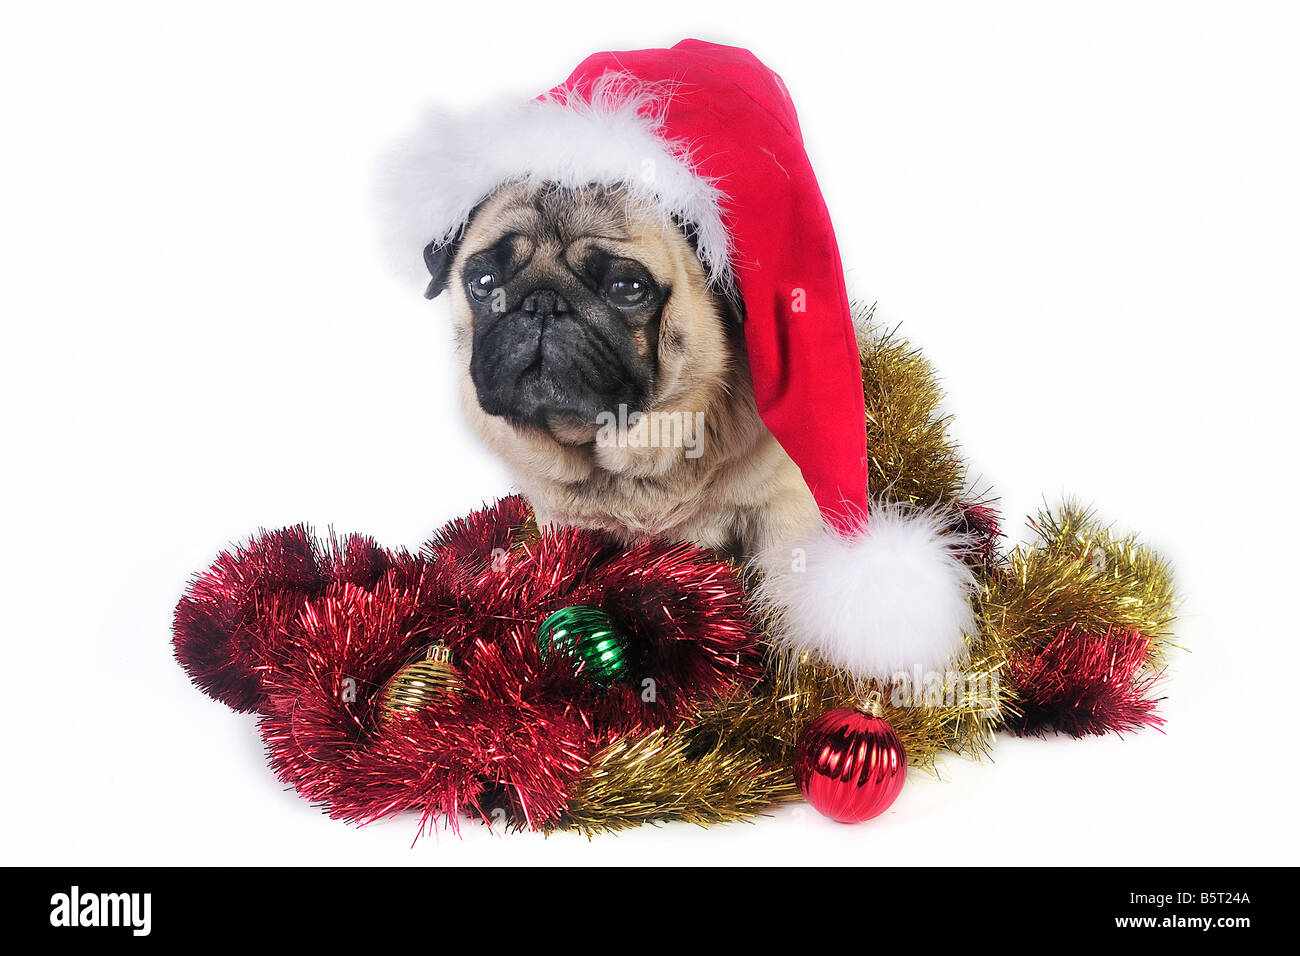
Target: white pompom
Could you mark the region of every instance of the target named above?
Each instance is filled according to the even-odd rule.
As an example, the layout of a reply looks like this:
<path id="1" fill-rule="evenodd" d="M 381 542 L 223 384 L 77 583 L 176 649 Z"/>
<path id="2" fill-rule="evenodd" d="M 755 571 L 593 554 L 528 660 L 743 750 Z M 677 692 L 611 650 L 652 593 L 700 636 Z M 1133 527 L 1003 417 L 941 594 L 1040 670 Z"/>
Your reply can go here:
<path id="1" fill-rule="evenodd" d="M 950 519 L 934 511 L 909 511 L 897 504 L 872 502 L 866 533 L 849 538 L 826 527 L 814 538 L 791 542 L 754 558 L 762 575 L 755 597 L 773 624 L 772 639 L 795 653 L 813 651 L 829 663 L 861 677 L 891 682 L 905 672 L 941 670 L 964 660 L 969 650 L 964 636 L 976 633 L 972 599 L 975 577 L 961 557 L 970 546 L 969 538 L 952 532 Z"/>

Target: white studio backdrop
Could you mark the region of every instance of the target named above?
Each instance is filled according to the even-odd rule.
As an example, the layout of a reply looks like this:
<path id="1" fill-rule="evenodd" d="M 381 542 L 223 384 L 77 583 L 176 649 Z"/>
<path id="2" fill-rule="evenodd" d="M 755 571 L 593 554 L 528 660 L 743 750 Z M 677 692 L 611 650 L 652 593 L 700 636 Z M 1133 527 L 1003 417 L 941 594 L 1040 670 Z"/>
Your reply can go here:
<path id="1" fill-rule="evenodd" d="M 6 735 L 3 858 L 22 863 L 924 863 L 1295 863 L 1293 541 L 1300 134 L 1300 11 L 1285 3 L 1121 2 L 605 4 L 227 3 L 9 6 L 0 18 L 0 313 L 0 497 Z M 510 490 L 505 473 L 458 420 L 445 306 L 394 280 L 381 256 L 372 191 L 379 154 L 430 102 L 464 104 L 547 90 L 591 51 L 668 45 L 687 35 L 750 47 L 787 80 L 839 234 L 853 296 L 870 300 L 938 365 L 973 473 L 999 493 L 1013 539 L 1039 504 L 1073 493 L 1172 557 L 1187 604 L 1163 709 L 1168 732 L 1099 739 L 1000 740 L 989 760 L 947 759 L 939 779 L 915 772 L 891 813 L 850 829 L 793 806 L 753 826 L 644 828 L 615 837 L 492 835 L 474 825 L 416 843 L 413 817 L 360 829 L 331 821 L 278 785 L 265 765 L 253 723 L 195 691 L 170 656 L 170 613 L 190 574 L 255 529 L 306 521 L 413 549 L 438 525 Z"/>

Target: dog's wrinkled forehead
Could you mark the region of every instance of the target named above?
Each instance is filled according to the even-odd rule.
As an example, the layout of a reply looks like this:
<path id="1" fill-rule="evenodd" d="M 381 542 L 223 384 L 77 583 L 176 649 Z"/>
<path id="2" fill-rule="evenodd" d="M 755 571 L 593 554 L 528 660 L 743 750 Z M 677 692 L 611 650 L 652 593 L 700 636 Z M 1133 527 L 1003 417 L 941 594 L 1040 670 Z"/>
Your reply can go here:
<path id="1" fill-rule="evenodd" d="M 507 235 L 521 235 L 540 245 L 549 244 L 561 249 L 579 240 L 596 239 L 618 244 L 634 242 L 649 224 L 660 218 L 655 210 L 622 189 L 593 186 L 577 189 L 512 184 L 504 187 L 484 202 L 464 238 L 462 254 L 470 254 L 492 245 Z"/>

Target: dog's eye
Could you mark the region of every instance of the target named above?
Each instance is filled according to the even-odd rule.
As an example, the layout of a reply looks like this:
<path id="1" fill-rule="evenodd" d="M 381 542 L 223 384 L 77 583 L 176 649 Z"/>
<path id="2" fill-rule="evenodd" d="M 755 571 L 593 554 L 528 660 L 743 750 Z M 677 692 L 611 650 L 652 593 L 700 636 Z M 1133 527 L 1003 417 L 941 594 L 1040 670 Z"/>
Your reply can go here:
<path id="1" fill-rule="evenodd" d="M 604 293 L 605 297 L 614 305 L 628 307 L 637 305 L 643 302 L 648 294 L 648 285 L 640 280 L 629 277 L 615 276 L 606 282 Z"/>
<path id="2" fill-rule="evenodd" d="M 497 286 L 498 279 L 495 273 L 488 271 L 471 274 L 466 281 L 469 293 L 474 299 L 480 302 L 486 300 Z"/>

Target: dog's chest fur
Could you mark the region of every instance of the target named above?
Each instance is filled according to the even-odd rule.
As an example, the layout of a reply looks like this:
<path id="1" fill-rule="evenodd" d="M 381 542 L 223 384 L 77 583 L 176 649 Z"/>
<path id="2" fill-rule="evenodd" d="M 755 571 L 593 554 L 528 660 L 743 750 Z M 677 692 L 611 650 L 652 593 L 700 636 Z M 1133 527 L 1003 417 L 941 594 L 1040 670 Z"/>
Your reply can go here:
<path id="1" fill-rule="evenodd" d="M 629 544 L 652 537 L 686 541 L 730 555 L 745 558 L 817 526 L 817 508 L 794 463 L 761 423 L 749 388 L 726 388 L 701 404 L 710 408 L 702 420 L 699 457 L 687 457 L 680 446 L 642 447 L 635 440 L 568 445 L 523 434 L 480 410 L 471 387 L 462 390 L 464 410 L 475 430 L 504 461 L 522 492 L 535 510 L 539 525 L 584 527 L 604 531 Z"/>

